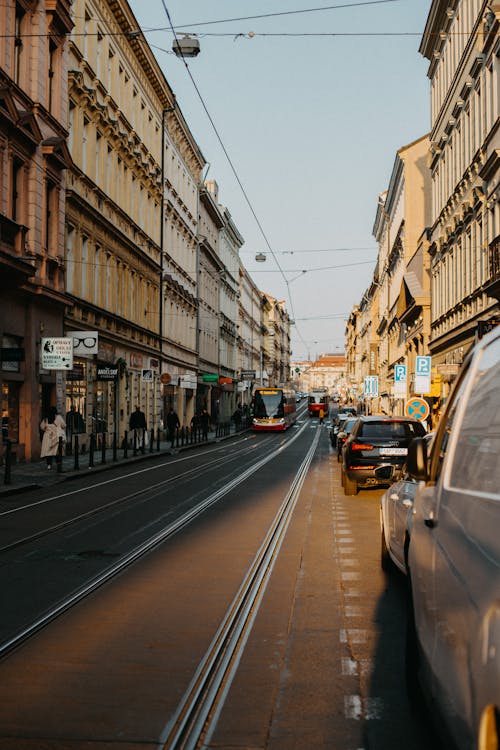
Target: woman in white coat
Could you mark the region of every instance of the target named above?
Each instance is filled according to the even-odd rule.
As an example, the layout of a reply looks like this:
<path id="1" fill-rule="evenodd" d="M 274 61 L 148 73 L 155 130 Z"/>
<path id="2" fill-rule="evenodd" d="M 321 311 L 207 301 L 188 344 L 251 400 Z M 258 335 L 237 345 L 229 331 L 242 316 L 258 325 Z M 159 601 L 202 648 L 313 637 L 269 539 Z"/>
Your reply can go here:
<path id="1" fill-rule="evenodd" d="M 41 421 L 40 428 L 43 433 L 41 452 L 41 457 L 46 459 L 48 470 L 52 468 L 53 457 L 57 455 L 59 443 L 59 438 L 62 437 L 64 442 L 65 436 L 65 422 L 61 415 L 57 413 L 56 407 L 52 407 L 47 417 Z"/>

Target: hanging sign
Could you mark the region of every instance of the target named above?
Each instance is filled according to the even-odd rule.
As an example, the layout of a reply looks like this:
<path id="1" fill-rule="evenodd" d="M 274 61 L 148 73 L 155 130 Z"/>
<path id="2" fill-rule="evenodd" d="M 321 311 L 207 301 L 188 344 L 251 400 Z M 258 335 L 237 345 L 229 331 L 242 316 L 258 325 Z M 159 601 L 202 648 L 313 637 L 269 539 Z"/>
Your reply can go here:
<path id="1" fill-rule="evenodd" d="M 73 369 L 73 338 L 68 338 L 59 337 L 55 338 L 41 338 L 41 365 L 42 369 L 51 370 L 69 370 Z"/>

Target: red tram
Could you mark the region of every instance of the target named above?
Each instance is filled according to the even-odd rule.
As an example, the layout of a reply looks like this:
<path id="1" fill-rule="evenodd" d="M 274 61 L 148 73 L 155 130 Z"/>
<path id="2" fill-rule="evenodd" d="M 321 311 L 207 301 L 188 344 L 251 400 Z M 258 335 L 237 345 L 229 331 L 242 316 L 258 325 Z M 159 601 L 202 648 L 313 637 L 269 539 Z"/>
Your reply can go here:
<path id="1" fill-rule="evenodd" d="M 283 388 L 273 388 L 259 388 L 255 390 L 254 395 L 253 426 L 253 430 L 258 431 L 264 430 L 277 431 L 284 431 L 296 421 L 296 395 L 294 391 Z"/>
<path id="2" fill-rule="evenodd" d="M 308 412 L 310 417 L 319 416 L 320 409 L 323 409 L 325 417 L 328 415 L 328 403 L 329 399 L 328 394 L 328 389 L 324 388 L 317 389 L 314 389 L 309 392 L 308 405 Z"/>

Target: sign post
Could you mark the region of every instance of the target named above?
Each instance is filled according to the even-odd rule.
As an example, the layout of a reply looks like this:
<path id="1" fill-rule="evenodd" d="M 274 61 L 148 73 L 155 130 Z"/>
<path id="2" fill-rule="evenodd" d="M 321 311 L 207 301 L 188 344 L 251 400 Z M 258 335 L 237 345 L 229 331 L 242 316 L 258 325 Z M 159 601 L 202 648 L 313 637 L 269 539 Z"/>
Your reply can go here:
<path id="1" fill-rule="evenodd" d="M 415 378 L 414 391 L 415 393 L 424 394 L 429 393 L 431 386 L 431 356 L 417 356 L 415 364 Z"/>

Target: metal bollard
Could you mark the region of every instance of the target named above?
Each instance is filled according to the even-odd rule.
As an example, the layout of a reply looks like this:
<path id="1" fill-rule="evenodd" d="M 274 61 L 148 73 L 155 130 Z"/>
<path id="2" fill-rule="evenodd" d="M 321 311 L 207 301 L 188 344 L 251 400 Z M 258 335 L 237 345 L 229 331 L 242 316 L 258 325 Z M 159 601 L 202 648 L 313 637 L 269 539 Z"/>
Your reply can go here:
<path id="1" fill-rule="evenodd" d="M 113 436 L 112 449 L 113 447 L 113 461 L 117 461 L 117 435 L 116 431 L 114 431 Z"/>
<path id="2" fill-rule="evenodd" d="M 157 450 L 159 453 L 160 449 L 160 428 L 158 428 L 157 431 Z"/>
<path id="3" fill-rule="evenodd" d="M 95 438 L 95 433 L 91 433 L 90 435 L 89 446 L 89 460 L 88 467 L 93 469 L 94 465 L 94 460 Z"/>
<path id="4" fill-rule="evenodd" d="M 63 444 L 63 438 L 59 436 L 58 443 L 58 447 L 56 457 L 57 473 L 62 473 L 62 466 Z"/>
<path id="5" fill-rule="evenodd" d="M 74 434 L 74 444 L 73 448 L 74 454 L 74 468 L 75 470 L 79 470 L 79 439 L 78 434 Z"/>
<path id="6" fill-rule="evenodd" d="M 123 457 L 126 458 L 128 457 L 128 432 L 126 429 L 124 433 L 123 450 Z"/>
<path id="7" fill-rule="evenodd" d="M 142 428 L 141 435 L 141 452 L 144 456 L 145 452 L 146 430 L 145 428 L 144 428 Z"/>
<path id="8" fill-rule="evenodd" d="M 138 430 L 134 429 L 133 438 L 133 455 L 136 456 L 137 454 L 137 431 Z"/>
<path id="9" fill-rule="evenodd" d="M 106 462 L 106 433 L 102 431 L 101 436 L 101 464 L 105 464 Z"/>
<path id="10" fill-rule="evenodd" d="M 4 484 L 7 485 L 11 483 L 11 463 L 12 459 L 11 454 L 11 442 L 8 438 L 5 443 L 5 451 L 4 455 L 5 465 L 4 480 Z"/>
<path id="11" fill-rule="evenodd" d="M 149 448 L 149 452 L 152 453 L 154 449 L 154 429 L 152 428 L 150 432 Z"/>

